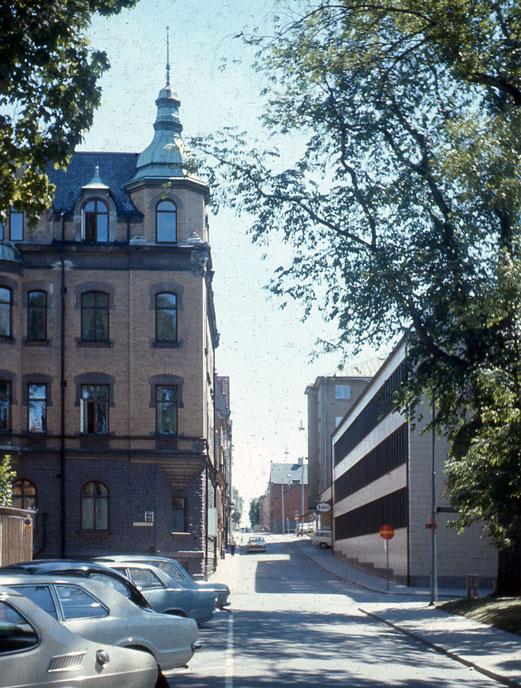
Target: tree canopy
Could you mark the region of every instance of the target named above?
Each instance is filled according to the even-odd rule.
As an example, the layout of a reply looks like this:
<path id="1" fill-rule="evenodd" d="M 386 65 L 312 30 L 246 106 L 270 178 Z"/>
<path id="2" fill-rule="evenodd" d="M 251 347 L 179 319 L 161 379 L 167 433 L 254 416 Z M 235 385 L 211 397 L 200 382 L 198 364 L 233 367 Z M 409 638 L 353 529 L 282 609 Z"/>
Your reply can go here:
<path id="1" fill-rule="evenodd" d="M 73 0 L 0 0 L 0 19 L 2 27 L 2 40 L 0 46 L 0 213 L 4 216 L 10 206 L 25 210 L 29 217 L 35 218 L 51 205 L 52 189 L 44 172 L 48 164 L 65 165 L 84 132 L 91 126 L 94 112 L 100 102 L 101 90 L 97 82 L 109 65 L 105 52 L 91 49 L 86 34 L 93 14 L 112 15 L 136 4 L 138 0 L 87 0 L 80 2 Z"/>
<path id="2" fill-rule="evenodd" d="M 195 142 L 203 156 L 216 207 L 223 203 L 252 217 L 250 232 L 254 241 L 267 241 L 276 232 L 293 248 L 292 259 L 277 269 L 270 288 L 278 295 L 302 300 L 308 309 L 317 306 L 338 325 L 338 346 L 379 346 L 409 330 L 410 377 L 404 405 L 414 405 L 426 394 L 436 396 L 436 425 L 450 438 L 449 486 L 463 526 L 478 518 L 500 548 L 499 589 L 521 593 L 521 339 L 520 304 L 521 7 L 516 0 L 323 0 L 318 3 L 302 3 L 300 15 L 278 21 L 273 37 L 243 36 L 259 46 L 257 67 L 268 79 L 263 126 L 275 137 L 294 136 L 305 139 L 304 153 L 288 166 L 277 148 L 259 150 L 247 134 L 231 131 Z"/>
<path id="3" fill-rule="evenodd" d="M 12 483 L 16 475 L 15 471 L 11 468 L 11 459 L 10 455 L 3 455 L 3 456 L 0 462 L 0 506 L 11 506 L 12 502 Z"/>

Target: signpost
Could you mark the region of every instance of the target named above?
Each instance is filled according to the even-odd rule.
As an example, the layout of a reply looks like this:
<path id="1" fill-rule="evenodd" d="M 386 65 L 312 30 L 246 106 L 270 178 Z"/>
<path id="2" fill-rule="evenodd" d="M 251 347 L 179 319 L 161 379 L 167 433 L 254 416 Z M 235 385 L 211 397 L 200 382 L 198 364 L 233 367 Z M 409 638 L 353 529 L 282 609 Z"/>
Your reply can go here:
<path id="1" fill-rule="evenodd" d="M 387 524 L 381 526 L 380 530 L 380 534 L 381 538 L 385 540 L 386 560 L 387 577 L 386 584 L 386 589 L 389 590 L 389 580 L 390 576 L 389 563 L 389 542 L 394 536 L 394 526 Z"/>

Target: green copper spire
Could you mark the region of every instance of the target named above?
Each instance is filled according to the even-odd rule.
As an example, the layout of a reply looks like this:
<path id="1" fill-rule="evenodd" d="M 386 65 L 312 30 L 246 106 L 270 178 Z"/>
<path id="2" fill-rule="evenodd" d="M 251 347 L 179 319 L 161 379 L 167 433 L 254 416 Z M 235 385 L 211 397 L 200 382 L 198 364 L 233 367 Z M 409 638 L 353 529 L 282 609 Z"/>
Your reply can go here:
<path id="1" fill-rule="evenodd" d="M 186 149 L 181 137 L 182 127 L 179 117 L 180 100 L 170 85 L 170 70 L 169 35 L 167 26 L 167 50 L 166 73 L 166 85 L 160 92 L 156 100 L 157 112 L 154 128 L 155 132 L 152 142 L 139 156 L 136 167 L 136 172 L 133 179 L 182 177 L 186 174 L 182 166 L 186 163 Z"/>

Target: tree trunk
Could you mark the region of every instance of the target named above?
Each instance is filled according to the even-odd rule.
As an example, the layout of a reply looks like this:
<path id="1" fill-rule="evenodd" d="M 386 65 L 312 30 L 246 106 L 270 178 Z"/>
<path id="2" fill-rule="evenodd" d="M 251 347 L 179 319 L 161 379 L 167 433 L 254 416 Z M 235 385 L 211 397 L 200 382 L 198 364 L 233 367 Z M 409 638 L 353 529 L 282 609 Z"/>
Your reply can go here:
<path id="1" fill-rule="evenodd" d="M 511 533 L 512 546 L 507 549 L 500 550 L 498 554 L 498 565 L 496 594 L 499 596 L 521 596 L 521 529 L 516 527 L 516 532 Z"/>

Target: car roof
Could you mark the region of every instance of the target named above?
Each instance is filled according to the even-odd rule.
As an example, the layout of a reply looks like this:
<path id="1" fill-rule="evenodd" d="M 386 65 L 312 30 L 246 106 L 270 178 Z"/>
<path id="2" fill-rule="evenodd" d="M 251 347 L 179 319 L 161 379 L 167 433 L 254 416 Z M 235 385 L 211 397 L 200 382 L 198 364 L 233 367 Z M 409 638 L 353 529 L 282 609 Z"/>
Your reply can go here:
<path id="1" fill-rule="evenodd" d="M 134 607 L 136 606 L 125 597 L 106 584 L 87 578 L 74 576 L 56 575 L 49 574 L 45 575 L 34 575 L 22 574 L 16 575 L 3 573 L 0 576 L 0 586 L 25 585 L 45 585 L 62 584 L 73 585 L 82 588 L 96 596 L 103 602 L 114 607 L 126 602 Z"/>

